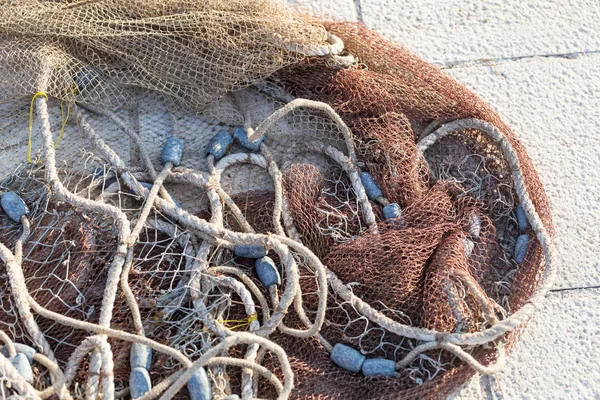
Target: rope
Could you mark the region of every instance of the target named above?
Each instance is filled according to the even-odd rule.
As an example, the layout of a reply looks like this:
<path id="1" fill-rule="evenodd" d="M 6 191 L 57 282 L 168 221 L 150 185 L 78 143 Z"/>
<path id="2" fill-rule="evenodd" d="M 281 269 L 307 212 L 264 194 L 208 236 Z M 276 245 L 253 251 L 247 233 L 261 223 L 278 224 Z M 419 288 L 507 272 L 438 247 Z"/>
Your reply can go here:
<path id="1" fill-rule="evenodd" d="M 38 91 L 32 98 L 30 103 L 29 120 L 29 133 L 28 140 L 27 151 L 26 155 L 28 163 L 35 164 L 31 158 L 32 145 L 33 129 L 33 111 L 35 100 L 39 97 L 43 97 L 48 101 L 48 96 L 46 92 Z M 65 115 L 63 107 L 63 102 L 60 103 L 61 117 L 61 127 L 56 141 L 54 146 L 54 150 L 57 149 L 63 137 L 70 114 L 71 106 L 71 102 L 67 102 L 67 110 Z"/>
<path id="2" fill-rule="evenodd" d="M 182 388 L 198 369 L 205 365 L 210 359 L 232 347 L 239 344 L 251 344 L 255 343 L 267 349 L 275 354 L 279 360 L 285 380 L 285 384 L 281 386 L 275 383 L 276 388 L 279 392 L 278 399 L 283 399 L 288 398 L 293 387 L 293 374 L 285 352 L 282 348 L 270 341 L 261 337 L 247 333 L 240 332 L 226 338 L 219 344 L 209 350 L 201 357 L 183 374 L 177 380 L 163 395 L 160 399 L 165 400 L 169 399 Z M 234 360 L 237 362 L 244 365 L 244 367 L 249 368 L 253 365 L 244 361 L 246 360 Z M 270 373 L 266 376 L 273 384 L 277 378 L 273 374 Z M 257 372 L 262 372 L 262 369 Z"/>
<path id="3" fill-rule="evenodd" d="M 73 400 L 68 390 L 63 372 L 57 364 L 48 358 L 37 352 L 34 356 L 34 360 L 46 368 L 47 368 L 50 373 L 52 384 L 53 385 L 40 393 L 40 398 L 45 399 L 49 398 L 53 395 L 55 395 L 61 400 Z"/>
<path id="4" fill-rule="evenodd" d="M 33 110 L 35 101 L 38 97 L 42 96 L 48 100 L 48 97 L 46 93 L 41 91 L 34 94 L 30 103 L 29 120 L 29 134 L 27 152 L 27 160 L 30 164 L 34 164 L 31 158 L 32 143 L 33 127 Z"/>
<path id="5" fill-rule="evenodd" d="M 230 327 L 227 328 L 230 330 L 234 330 L 239 328 L 248 326 L 254 321 L 258 321 L 258 317 L 257 314 L 252 314 L 246 319 L 228 319 L 224 320 L 220 319 L 216 320 L 220 323 L 236 323 L 237 325 Z"/>
<path id="6" fill-rule="evenodd" d="M 0 377 L 4 380 L 10 382 L 11 389 L 15 391 L 19 398 L 24 398 L 33 400 L 40 399 L 39 393 L 27 382 L 23 378 L 7 358 L 0 354 Z M 0 388 L 1 391 L 4 388 Z"/>
<path id="7" fill-rule="evenodd" d="M 459 345 L 478 345 L 487 343 L 494 340 L 528 321 L 551 287 L 556 275 L 555 259 L 556 250 L 553 242 L 535 208 L 526 187 L 525 179 L 522 173 L 518 154 L 510 142 L 499 129 L 487 122 L 475 119 L 464 119 L 448 123 L 424 138 L 416 145 L 423 153 L 438 140 L 453 132 L 466 129 L 477 129 L 484 133 L 498 144 L 508 162 L 511 169 L 515 192 L 531 226 L 534 231 L 543 251 L 545 265 L 544 274 L 541 281 L 527 303 L 505 320 L 499 322 L 492 327 L 481 332 L 466 334 L 449 334 L 446 338 L 448 342 Z"/>
<path id="8" fill-rule="evenodd" d="M 542 281 L 527 304 L 505 319 L 497 322 L 494 303 L 489 300 L 479 285 L 466 274 L 456 271 L 456 276 L 481 306 L 485 317 L 493 325 L 483 331 L 472 333 L 449 333 L 419 328 L 393 320 L 359 298 L 309 249 L 303 245 L 284 197 L 281 171 L 270 149 L 263 143 L 260 148 L 261 154 L 239 153 L 226 156 L 216 163 L 212 155 L 207 158 L 208 174 L 168 164 L 157 174 L 139 136 L 111 111 L 100 110 L 126 132 L 139 149 L 145 167 L 142 173 L 128 171 L 124 162 L 94 131 L 79 108 L 75 108 L 75 116 L 81 132 L 90 140 L 104 159 L 117 169 L 117 175 L 134 194 L 145 200 L 132 229 L 132 219 L 120 208 L 109 204 L 102 198 L 91 200 L 71 192 L 60 179 L 56 168 L 55 151 L 69 117 L 70 103 L 65 116 L 61 107 L 63 123 L 55 144 L 49 122 L 46 93 L 38 92 L 32 99 L 30 111 L 30 129 L 27 158 L 30 163 L 34 102 L 37 107 L 42 130 L 46 182 L 57 199 L 83 211 L 112 218 L 117 230 L 117 246 L 109 266 L 98 324 L 86 322 L 53 312 L 41 306 L 29 295 L 21 266 L 23 258 L 23 245 L 28 239 L 30 227 L 27 217 L 22 218 L 23 234 L 16 243 L 14 254 L 0 242 L 0 257 L 6 264 L 13 295 L 20 315 L 42 353 L 37 359 L 50 371 L 52 386 L 38 394 L 44 399 L 56 394 L 59 398 L 70 399 L 68 388 L 72 383 L 82 360 L 91 353 L 86 390 L 86 397 L 96 397 L 100 391 L 106 398 L 114 398 L 113 355 L 107 337 L 143 344 L 175 359 L 182 368 L 158 384 L 142 398 L 146 400 L 158 397 L 165 400 L 172 398 L 201 367 L 215 367 L 234 366 L 242 369 L 242 398 L 257 397 L 258 375 L 267 379 L 276 389 L 280 398 L 288 398 L 293 387 L 293 373 L 284 350 L 267 338 L 276 330 L 297 338 L 316 337 L 329 352 L 334 346 L 320 333 L 325 322 L 329 289 L 371 322 L 392 333 L 421 342 L 396 363 L 397 370 L 407 367 L 424 352 L 438 349 L 450 352 L 481 374 L 493 374 L 501 369 L 506 358 L 501 336 L 528 320 L 548 290 L 555 275 L 553 243 L 529 196 L 516 151 L 506 137 L 495 127 L 487 122 L 471 119 L 449 122 L 421 139 L 417 146 L 423 153 L 438 140 L 457 130 L 478 129 L 496 142 L 506 158 L 512 171 L 515 192 L 543 250 L 546 268 Z M 188 295 L 205 330 L 217 337 L 203 345 L 201 356 L 193 362 L 174 348 L 146 338 L 138 302 L 128 280 L 134 257 L 133 249 L 146 227 L 162 231 L 173 238 L 180 227 L 191 233 L 183 242 L 185 246 L 187 283 L 173 301 Z M 377 221 L 361 180 L 351 132 L 336 112 L 327 104 L 297 98 L 274 112 L 253 131 L 246 116 L 250 141 L 270 132 L 277 122 L 301 106 L 325 113 L 336 125 L 345 142 L 347 155 L 334 147 L 316 143 L 306 144 L 308 151 L 325 154 L 339 165 L 350 180 L 367 226 L 376 231 Z M 257 234 L 238 207 L 221 186 L 221 179 L 226 169 L 239 164 L 253 164 L 266 169 L 273 181 L 275 194 L 273 217 L 274 234 Z M 241 268 L 225 265 L 217 266 L 224 251 L 240 244 L 262 246 L 277 253 L 286 278 L 281 289 L 273 285 L 268 289 L 272 308 L 261 290 Z M 43 334 L 34 322 L 32 311 L 61 325 L 96 333 L 75 348 L 62 373 Z M 164 185 L 169 182 L 187 183 L 207 193 L 211 215 L 209 222 L 175 205 Z M 247 319 L 223 319 L 226 310 L 209 305 L 209 293 L 215 286 L 232 291 L 243 301 Z M 312 323 L 304 307 L 298 260 L 312 273 L 317 285 L 318 305 Z M 118 286 L 123 292 L 136 330 L 134 334 L 110 328 Z M 463 348 L 494 343 L 497 351 L 496 363 L 484 366 Z M 267 350 L 277 356 L 284 378 L 284 383 L 260 364 Z M 224 227 L 224 205 L 239 222 L 243 232 L 236 232 Z M 292 306 L 305 329 L 290 328 L 284 324 L 284 319 Z M 248 345 L 243 359 L 224 357 L 228 349 L 241 344 Z M 168 220 L 148 221 L 153 210 L 160 211 Z M 16 351 L 9 337 L 0 335 L 11 355 Z M 151 190 L 142 187 L 139 182 L 141 175 L 153 182 Z M 334 37 L 328 51 L 332 54 L 337 43 Z M 260 323 L 255 298 L 262 314 Z M 248 326 L 248 332 L 239 331 Z"/>
<path id="9" fill-rule="evenodd" d="M 318 46 L 304 46 L 299 44 L 293 43 L 284 43 L 283 47 L 290 52 L 299 53 L 309 57 L 322 56 L 334 56 L 340 54 L 344 49 L 344 43 L 340 38 L 329 32 L 327 32 L 327 39 L 330 44 Z M 280 35 L 277 35 L 278 39 L 282 39 Z"/>
<path id="10" fill-rule="evenodd" d="M 255 131 L 249 137 L 249 141 L 255 141 L 262 136 L 276 124 L 280 120 L 296 109 L 303 107 L 323 112 L 335 123 L 344 138 L 350 160 L 356 165 L 357 159 L 354 147 L 352 134 L 349 128 L 331 106 L 326 103 L 304 99 L 295 99 L 273 113 L 269 117 L 259 124 Z"/>
<path id="11" fill-rule="evenodd" d="M 13 342 L 10 338 L 5 332 L 0 330 L 0 339 L 4 344 L 6 348 L 8 355 L 8 357 L 14 357 L 17 353 Z"/>
<path id="12" fill-rule="evenodd" d="M 35 321 L 30 311 L 30 306 L 27 301 L 26 296 L 28 292 L 25 283 L 25 278 L 22 271 L 20 263 L 18 263 L 10 250 L 0 243 L 0 257 L 7 267 L 7 273 L 11 287 L 13 296 L 17 310 L 24 323 L 25 327 L 40 351 L 54 362 L 56 362 L 52 351 L 49 344 L 44 335 Z"/>
<path id="13" fill-rule="evenodd" d="M 398 323 L 375 310 L 351 293 L 332 271 L 327 271 L 328 279 L 334 290 L 340 297 L 349 302 L 362 314 L 378 325 L 399 335 L 421 340 L 433 341 L 444 336 L 448 342 L 463 345 L 478 345 L 487 343 L 496 339 L 508 331 L 513 329 L 528 319 L 532 311 L 528 305 L 524 306 L 517 314 L 513 314 L 509 319 L 505 320 L 482 332 L 461 334 L 451 334 L 418 328 Z M 179 218 L 180 222 L 191 227 L 203 230 L 207 233 L 214 236 L 226 236 L 226 234 L 203 224 L 197 225 L 192 216 L 182 216 L 186 213 L 182 210 L 176 210 L 173 216 Z M 318 259 L 307 249 L 301 253 L 309 259 L 316 265 L 322 265 Z M 298 251 L 298 243 L 286 243 L 287 238 L 278 238 Z M 523 191 L 516 187 L 517 194 L 523 196 Z M 500 132 L 499 141 L 506 140 Z M 551 258 L 546 258 L 547 265 Z M 515 183 L 520 181 L 516 178 Z M 522 176 L 520 182 L 523 182 Z"/>

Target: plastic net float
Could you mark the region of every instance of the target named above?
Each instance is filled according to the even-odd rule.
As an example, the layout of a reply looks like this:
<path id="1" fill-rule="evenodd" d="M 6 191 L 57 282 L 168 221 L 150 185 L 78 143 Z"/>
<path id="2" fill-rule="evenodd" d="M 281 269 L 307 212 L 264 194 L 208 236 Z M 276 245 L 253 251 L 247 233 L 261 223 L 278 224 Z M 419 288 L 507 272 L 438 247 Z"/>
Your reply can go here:
<path id="1" fill-rule="evenodd" d="M 438 398 L 450 393 L 476 373 L 489 374 L 498 371 L 553 279 L 553 229 L 547 198 L 526 151 L 512 131 L 487 104 L 439 70 L 359 24 L 323 21 L 270 1 L 23 1 L 0 5 L 0 132 L 1 140 L 0 283 L 0 389 L 5 397 L 73 399 L 152 398 Z"/>

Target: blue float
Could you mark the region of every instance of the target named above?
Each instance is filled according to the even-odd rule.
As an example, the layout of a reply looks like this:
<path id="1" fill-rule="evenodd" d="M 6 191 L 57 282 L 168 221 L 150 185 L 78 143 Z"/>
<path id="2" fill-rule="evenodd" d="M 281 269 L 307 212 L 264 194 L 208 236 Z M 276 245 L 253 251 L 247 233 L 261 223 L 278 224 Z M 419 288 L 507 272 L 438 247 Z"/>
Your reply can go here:
<path id="1" fill-rule="evenodd" d="M 73 77 L 74 83 L 75 83 L 76 95 L 82 93 L 86 91 L 90 91 L 100 84 L 103 78 L 101 70 L 97 68 L 93 67 L 84 67 L 76 73 Z"/>
<path id="2" fill-rule="evenodd" d="M 521 205 L 522 204 L 519 204 L 516 209 L 516 217 L 518 225 L 520 232 L 524 232 L 529 226 L 529 225 L 526 214 L 524 210 Z"/>
<path id="3" fill-rule="evenodd" d="M 8 191 L 2 197 L 0 201 L 2 208 L 9 218 L 16 222 L 20 222 L 22 216 L 28 215 L 30 211 L 25 203 L 18 195 L 13 192 Z"/>
<path id="4" fill-rule="evenodd" d="M 381 358 L 375 358 L 371 359 L 367 359 L 363 362 L 362 367 L 362 372 L 364 376 L 369 377 L 385 376 L 390 377 L 395 377 L 396 375 L 395 367 L 396 363 L 392 360 L 385 359 Z"/>
<path id="5" fill-rule="evenodd" d="M 151 382 L 149 374 L 146 368 L 138 367 L 131 370 L 129 381 L 129 386 L 131 398 L 135 399 L 140 397 L 151 390 Z"/>
<path id="6" fill-rule="evenodd" d="M 223 157 L 227 152 L 233 143 L 233 139 L 229 132 L 225 131 L 220 131 L 210 140 L 207 146 L 207 154 L 213 155 L 215 159 L 219 159 Z"/>
<path id="7" fill-rule="evenodd" d="M 18 353 L 14 356 L 9 358 L 10 362 L 17 371 L 22 378 L 29 383 L 32 384 L 34 380 L 32 367 L 31 366 L 26 355 L 22 353 Z"/>
<path id="8" fill-rule="evenodd" d="M 266 256 L 256 260 L 255 265 L 256 274 L 261 282 L 265 288 L 269 288 L 273 285 L 281 285 L 281 278 L 279 273 L 273 260 L 270 257 Z"/>
<path id="9" fill-rule="evenodd" d="M 245 129 L 241 127 L 237 127 L 234 131 L 233 137 L 245 148 L 252 151 L 258 151 L 265 138 L 263 135 L 254 141 L 250 141 L 250 140 Z"/>
<path id="10" fill-rule="evenodd" d="M 207 374 L 203 367 L 198 370 L 194 374 L 187 383 L 188 392 L 189 392 L 191 400 L 212 400 L 212 393 L 209 379 Z"/>
<path id="11" fill-rule="evenodd" d="M 366 172 L 361 172 L 360 177 L 366 193 L 367 197 L 371 200 L 375 200 L 378 198 L 383 197 L 383 193 L 382 193 L 381 189 L 370 174 Z"/>
<path id="12" fill-rule="evenodd" d="M 255 245 L 234 245 L 234 254 L 239 257 L 255 259 L 258 259 L 266 256 L 267 252 L 265 246 Z"/>
<path id="13" fill-rule="evenodd" d="M 105 172 L 105 168 L 103 167 L 94 167 L 92 171 L 92 178 L 94 179 L 98 179 L 104 176 Z"/>
<path id="14" fill-rule="evenodd" d="M 161 156 L 161 161 L 163 166 L 170 162 L 174 167 L 180 166 L 183 155 L 185 147 L 184 141 L 180 139 L 176 138 L 169 138 L 166 142 L 163 148 Z"/>
<path id="15" fill-rule="evenodd" d="M 526 233 L 518 237 L 516 243 L 514 253 L 514 259 L 517 264 L 521 264 L 524 260 L 527 254 L 529 246 L 529 237 Z"/>
<path id="16" fill-rule="evenodd" d="M 131 347 L 130 354 L 130 363 L 131 369 L 134 369 L 140 367 L 145 369 L 149 371 L 151 369 L 152 359 L 152 349 L 148 346 L 143 344 L 137 343 L 133 343 Z"/>
<path id="17" fill-rule="evenodd" d="M 349 371 L 357 373 L 361 371 L 362 366 L 366 358 L 363 354 L 351 347 L 337 342 L 334 346 L 331 352 L 330 357 L 333 362 L 340 367 Z"/>
<path id="18" fill-rule="evenodd" d="M 383 215 L 386 220 L 395 219 L 400 218 L 402 215 L 402 210 L 398 203 L 392 203 L 382 208 L 384 209 L 383 210 Z"/>
<path id="19" fill-rule="evenodd" d="M 19 343 L 13 343 L 14 347 L 17 353 L 19 353 L 24 354 L 27 358 L 30 364 L 32 364 L 34 360 L 33 360 L 35 353 L 36 355 L 36 350 L 31 347 L 30 346 Z M 9 355 L 7 346 L 2 347 L 2 354 L 6 357 L 10 356 Z"/>

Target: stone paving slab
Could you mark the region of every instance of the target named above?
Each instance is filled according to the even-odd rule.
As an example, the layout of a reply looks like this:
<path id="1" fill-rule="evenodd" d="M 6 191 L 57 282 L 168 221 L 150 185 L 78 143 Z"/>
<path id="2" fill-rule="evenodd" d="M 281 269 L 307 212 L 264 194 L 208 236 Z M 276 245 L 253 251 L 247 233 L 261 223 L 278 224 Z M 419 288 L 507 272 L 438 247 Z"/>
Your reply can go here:
<path id="1" fill-rule="evenodd" d="M 497 385 L 505 399 L 600 399 L 600 365 L 598 361 L 600 342 L 600 289 L 588 289 L 557 292 L 550 293 L 542 308 L 530 321 L 521 339 L 507 359 L 507 363 L 503 370 L 496 378 Z M 453 397 L 457 400 L 479 399 L 484 398 L 484 387 L 477 376 L 471 383 Z"/>
<path id="2" fill-rule="evenodd" d="M 432 62 L 445 65 L 470 62 L 485 59 L 501 59 L 539 55 L 567 54 L 600 51 L 600 2 L 592 0 L 425 0 L 359 0 L 363 23 L 404 45 Z"/>
<path id="3" fill-rule="evenodd" d="M 357 11 L 357 7 L 354 0 L 333 0 L 329 1 L 317 0 L 288 0 L 288 3 L 297 6 L 310 10 L 316 14 L 330 17 L 337 20 L 358 21 L 359 17 Z"/>

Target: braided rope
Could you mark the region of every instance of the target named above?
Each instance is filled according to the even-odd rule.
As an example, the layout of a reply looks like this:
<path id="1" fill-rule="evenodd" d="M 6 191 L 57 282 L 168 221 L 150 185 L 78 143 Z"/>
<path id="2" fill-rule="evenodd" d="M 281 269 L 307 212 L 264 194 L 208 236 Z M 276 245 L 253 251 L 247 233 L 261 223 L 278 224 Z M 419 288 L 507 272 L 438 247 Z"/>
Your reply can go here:
<path id="1" fill-rule="evenodd" d="M 326 45 L 316 46 L 304 46 L 299 44 L 293 43 L 284 43 L 283 46 L 288 51 L 302 54 L 306 56 L 336 56 L 344 50 L 344 44 L 342 40 L 338 37 L 327 31 L 327 39 L 330 43 Z"/>
<path id="2" fill-rule="evenodd" d="M 24 379 L 6 357 L 0 354 L 0 395 L 6 388 L 3 381 L 9 382 L 11 387 L 17 394 L 18 398 L 29 399 L 35 400 L 36 399 L 40 399 L 40 397 L 36 390 L 27 382 Z"/>
<path id="3" fill-rule="evenodd" d="M 50 311 L 41 306 L 28 294 L 22 270 L 22 247 L 29 234 L 29 221 L 23 217 L 23 234 L 12 252 L 0 243 L 0 256 L 6 264 L 17 305 L 30 333 L 46 357 L 40 355 L 41 363 L 51 371 L 53 386 L 38 394 L 42 399 L 56 393 L 60 398 L 70 398 L 67 388 L 72 382 L 82 358 L 92 352 L 86 397 L 96 397 L 100 384 L 102 396 L 115 397 L 113 377 L 112 352 L 106 337 L 144 344 L 177 360 L 183 368 L 157 385 L 142 398 L 171 399 L 202 366 L 229 365 L 242 368 L 242 398 L 254 397 L 257 391 L 256 374 L 264 376 L 277 390 L 280 398 L 288 398 L 293 386 L 293 373 L 283 349 L 266 338 L 276 329 L 298 338 L 317 337 L 327 350 L 333 347 L 320 333 L 326 317 L 328 288 L 351 305 L 362 315 L 379 326 L 398 335 L 423 341 L 395 364 L 397 369 L 405 368 L 426 350 L 441 349 L 451 352 L 482 374 L 496 373 L 504 364 L 504 348 L 499 338 L 528 320 L 547 292 L 556 273 L 554 246 L 529 196 L 516 151 L 506 137 L 494 126 L 484 121 L 469 119 L 449 122 L 420 140 L 417 146 L 423 153 L 438 140 L 453 132 L 465 129 L 478 129 L 499 145 L 511 168 L 516 194 L 543 250 L 546 268 L 541 282 L 528 302 L 512 315 L 482 331 L 473 333 L 450 333 L 418 328 L 392 320 L 359 298 L 301 242 L 283 194 L 280 170 L 267 145 L 261 144 L 262 155 L 238 153 L 224 157 L 215 165 L 212 156 L 208 157 L 209 173 L 200 173 L 168 164 L 157 175 L 137 135 L 131 132 L 124 122 L 104 110 L 136 142 L 154 186 L 148 191 L 139 184 L 136 173 L 129 172 L 121 159 L 93 130 L 78 108 L 75 113 L 80 129 L 110 164 L 119 170 L 125 185 L 146 200 L 133 228 L 123 211 L 100 200 L 89 200 L 69 191 L 59 180 L 46 100 L 38 97 L 35 101 L 41 123 L 46 178 L 54 195 L 74 207 L 113 218 L 118 230 L 117 250 L 110 265 L 98 325 L 81 321 Z M 133 260 L 133 249 L 143 228 L 150 225 L 159 230 L 159 224 L 150 224 L 148 218 L 154 208 L 204 240 L 196 251 L 190 251 L 189 288 L 195 308 L 203 315 L 203 324 L 221 339 L 220 343 L 208 349 L 193 363 L 175 349 L 146 338 L 137 301 L 127 281 Z M 256 234 L 239 208 L 221 187 L 220 179 L 226 169 L 239 163 L 251 163 L 266 169 L 274 181 L 275 197 L 273 216 L 274 234 Z M 348 156 L 329 145 L 307 144 L 309 151 L 324 153 L 337 162 L 349 177 L 368 226 L 376 230 L 375 216 L 360 178 L 351 132 L 334 110 L 326 104 L 297 98 L 276 111 L 253 131 L 249 130 L 250 141 L 266 134 L 279 120 L 300 106 L 324 112 L 335 122 L 346 143 Z M 231 249 L 238 244 L 261 245 L 278 254 L 285 272 L 285 283 L 280 297 L 276 287 L 271 287 L 272 313 L 262 292 L 241 269 L 225 266 L 209 267 L 209 256 L 216 248 Z M 34 322 L 30 310 L 64 325 L 97 333 L 77 346 L 70 359 L 64 373 L 58 368 L 43 334 Z M 205 286 L 213 284 L 231 289 L 243 300 L 251 332 L 235 332 L 208 311 Z M 211 218 L 208 222 L 176 206 L 163 184 L 169 181 L 189 183 L 206 191 L 210 200 Z M 304 309 L 298 269 L 294 254 L 301 255 L 317 280 L 319 301 L 314 323 L 310 321 Z M 134 321 L 136 335 L 110 328 L 117 288 L 120 284 Z M 496 363 L 485 367 L 460 346 L 474 346 L 497 342 Z M 260 363 L 266 350 L 278 356 L 285 380 L 283 384 Z M 465 278 L 465 283 L 481 304 L 489 320 L 495 321 L 493 304 L 486 303 L 485 294 Z M 229 209 L 242 227 L 243 233 L 223 228 L 223 205 Z M 283 320 L 292 304 L 306 329 L 293 329 L 286 326 Z M 239 344 L 248 344 L 244 359 L 221 357 L 229 348 Z M 249 317 L 257 315 L 253 295 L 263 309 L 262 324 Z M 0 337 L 9 347 L 9 354 L 15 354 L 9 337 Z M 160 228 L 167 233 L 176 226 L 168 224 Z M 235 275 L 236 279 L 218 274 Z M 0 369 L 4 359 L 0 355 Z"/>

